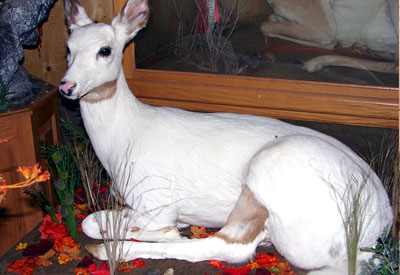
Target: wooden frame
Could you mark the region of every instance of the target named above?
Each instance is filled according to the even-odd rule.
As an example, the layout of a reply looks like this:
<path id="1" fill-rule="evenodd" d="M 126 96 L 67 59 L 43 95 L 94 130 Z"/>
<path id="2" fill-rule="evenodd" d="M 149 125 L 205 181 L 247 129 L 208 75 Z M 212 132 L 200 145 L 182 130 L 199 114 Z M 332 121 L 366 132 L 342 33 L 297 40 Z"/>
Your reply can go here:
<path id="1" fill-rule="evenodd" d="M 172 106 L 194 111 L 215 112 L 235 112 L 262 115 L 283 119 L 301 120 L 387 128 L 399 128 L 399 105 L 398 88 L 393 88 L 303 81 L 209 74 L 136 69 L 133 42 L 125 49 L 123 66 L 129 87 L 142 102 L 154 105 Z M 114 0 L 114 11 L 119 12 L 126 0 Z"/>

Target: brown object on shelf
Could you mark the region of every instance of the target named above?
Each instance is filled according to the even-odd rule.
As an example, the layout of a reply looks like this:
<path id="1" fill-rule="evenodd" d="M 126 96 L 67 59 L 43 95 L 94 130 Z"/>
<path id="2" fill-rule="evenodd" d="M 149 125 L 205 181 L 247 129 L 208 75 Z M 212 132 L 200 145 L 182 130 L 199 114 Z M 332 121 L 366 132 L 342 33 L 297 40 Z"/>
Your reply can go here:
<path id="1" fill-rule="evenodd" d="M 54 87 L 34 79 L 34 85 L 41 90 L 35 100 L 22 109 L 10 111 L 0 114 L 0 139 L 6 139 L 8 140 L 0 144 L 0 173 L 5 179 L 7 184 L 12 184 L 24 180 L 22 176 L 15 170 L 20 166 L 29 166 L 39 163 L 43 167 L 45 164 L 41 157 L 41 152 L 39 146 L 39 139 L 54 144 L 60 143 L 61 139 L 61 129 L 59 123 L 59 106 L 58 89 Z M 6 252 L 29 232 L 42 220 L 43 214 L 41 209 L 30 196 L 23 193 L 23 189 L 9 189 L 5 198 L 0 205 L 0 256 Z M 54 199 L 50 182 L 40 184 L 50 201 Z"/>

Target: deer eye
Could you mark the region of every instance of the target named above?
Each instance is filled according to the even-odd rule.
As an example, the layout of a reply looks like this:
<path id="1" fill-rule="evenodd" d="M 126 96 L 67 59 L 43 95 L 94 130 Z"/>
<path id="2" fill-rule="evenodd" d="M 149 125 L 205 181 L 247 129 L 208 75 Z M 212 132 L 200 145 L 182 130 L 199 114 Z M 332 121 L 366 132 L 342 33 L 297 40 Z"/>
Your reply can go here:
<path id="1" fill-rule="evenodd" d="M 104 47 L 100 49 L 98 53 L 98 55 L 103 56 L 101 57 L 106 57 L 110 55 L 111 53 L 111 48 L 109 47 Z"/>
<path id="2" fill-rule="evenodd" d="M 70 51 L 69 47 L 66 47 L 66 51 L 67 55 L 70 55 Z"/>

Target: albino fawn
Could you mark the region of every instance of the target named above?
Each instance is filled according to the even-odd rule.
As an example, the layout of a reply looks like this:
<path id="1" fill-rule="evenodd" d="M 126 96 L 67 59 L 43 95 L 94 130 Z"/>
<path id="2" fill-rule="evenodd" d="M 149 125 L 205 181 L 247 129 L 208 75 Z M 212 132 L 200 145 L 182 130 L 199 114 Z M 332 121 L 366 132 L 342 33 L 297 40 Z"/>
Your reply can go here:
<path id="1" fill-rule="evenodd" d="M 322 48 L 333 48 L 339 45 L 346 47 L 354 46 L 372 51 L 377 55 L 390 60 L 390 62 L 378 61 L 335 55 L 323 55 L 309 60 L 304 63 L 304 69 L 309 72 L 321 71 L 325 66 L 342 66 L 388 73 L 398 73 L 399 27 L 399 0 L 393 0 L 275 0 L 267 0 L 275 12 L 270 20 L 261 24 L 261 30 L 266 38 L 271 37 L 276 37 L 305 45 Z"/>
<path id="2" fill-rule="evenodd" d="M 372 247 L 385 226 L 391 226 L 393 217 L 388 197 L 379 179 L 366 163 L 347 147 L 335 139 L 307 128 L 295 126 L 270 118 L 224 113 L 213 114 L 195 113 L 169 108 L 147 106 L 139 102 L 128 88 L 121 65 L 124 46 L 146 24 L 149 13 L 147 0 L 129 0 L 110 25 L 93 23 L 76 0 L 64 0 L 67 22 L 71 32 L 68 42 L 68 69 L 60 85 L 60 91 L 67 98 L 80 100 L 81 113 L 85 127 L 98 158 L 115 181 L 114 191 L 126 201 L 128 208 L 124 222 L 125 237 L 138 239 L 144 242 L 119 241 L 120 257 L 126 260 L 137 258 L 174 258 L 190 261 L 219 260 L 231 262 L 242 262 L 250 259 L 261 242 L 272 243 L 279 252 L 294 265 L 308 269 L 336 266 L 346 261 L 346 242 L 342 217 L 344 205 L 340 198 L 351 184 L 364 183 L 365 187 L 361 197 L 366 213 L 363 217 L 364 225 L 359 247 Z M 206 239 L 188 240 L 181 237 L 177 229 L 190 225 L 222 228 L 215 236 Z M 107 212 L 102 210 L 87 217 L 83 223 L 83 230 L 89 237 L 101 239 L 101 226 L 97 221 L 96 214 L 106 220 Z M 88 248 L 97 259 L 108 258 L 104 244 Z M 122 168 L 134 164 L 130 176 L 122 180 Z M 113 232 L 109 231 L 107 237 L 112 238 Z"/>

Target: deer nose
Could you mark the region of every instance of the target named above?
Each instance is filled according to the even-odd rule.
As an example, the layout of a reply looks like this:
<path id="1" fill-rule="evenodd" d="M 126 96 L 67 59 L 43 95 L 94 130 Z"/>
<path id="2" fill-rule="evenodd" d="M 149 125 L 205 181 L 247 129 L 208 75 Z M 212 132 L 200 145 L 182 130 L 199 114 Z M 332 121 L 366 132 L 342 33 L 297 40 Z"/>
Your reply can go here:
<path id="1" fill-rule="evenodd" d="M 67 96 L 71 96 L 71 95 L 73 91 L 76 86 L 76 83 L 73 83 L 62 80 L 60 83 L 59 89 L 62 94 Z"/>

